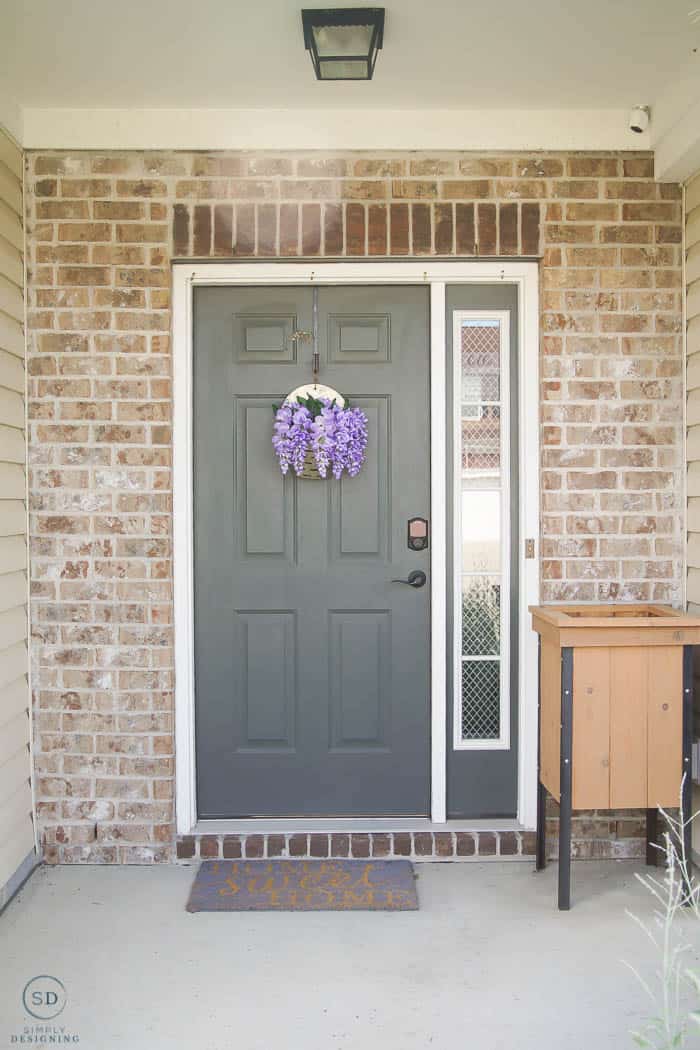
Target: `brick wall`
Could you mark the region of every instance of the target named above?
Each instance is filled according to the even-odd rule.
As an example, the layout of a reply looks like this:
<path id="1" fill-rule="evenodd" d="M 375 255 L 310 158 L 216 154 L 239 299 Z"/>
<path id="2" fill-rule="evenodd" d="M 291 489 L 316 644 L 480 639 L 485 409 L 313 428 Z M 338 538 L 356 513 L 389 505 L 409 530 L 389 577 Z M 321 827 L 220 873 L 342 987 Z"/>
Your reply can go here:
<path id="1" fill-rule="evenodd" d="M 65 861 L 146 862 L 173 857 L 173 671 L 172 666 L 170 261 L 173 257 L 420 256 L 542 255 L 542 572 L 545 600 L 644 599 L 679 602 L 681 578 L 681 208 L 679 187 L 654 183 L 650 154 L 322 154 L 84 153 L 29 153 L 27 183 L 33 655 L 38 811 L 48 859 Z M 619 831 L 615 817 L 577 821 L 579 854 L 636 852 L 640 836 L 606 847 Z"/>

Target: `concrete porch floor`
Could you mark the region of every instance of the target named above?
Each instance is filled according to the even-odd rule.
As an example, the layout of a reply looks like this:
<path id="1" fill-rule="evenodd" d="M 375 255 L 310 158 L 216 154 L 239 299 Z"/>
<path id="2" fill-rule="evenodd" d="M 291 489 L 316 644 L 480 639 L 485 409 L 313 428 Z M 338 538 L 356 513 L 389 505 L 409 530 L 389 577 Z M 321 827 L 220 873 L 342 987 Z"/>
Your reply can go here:
<path id="1" fill-rule="evenodd" d="M 133 1050 L 190 1047 L 200 1050 L 404 1050 L 471 1046 L 483 1050 L 623 1050 L 634 1045 L 629 1033 L 649 1009 L 643 994 L 621 960 L 627 959 L 649 978 L 656 966 L 647 940 L 624 910 L 649 919 L 652 900 L 634 879 L 634 862 L 586 862 L 573 864 L 573 911 L 560 914 L 556 908 L 556 863 L 536 877 L 529 864 L 491 863 L 417 865 L 421 910 L 416 913 L 271 913 L 189 914 L 183 910 L 195 869 L 183 866 L 138 868 L 63 867 L 38 869 L 0 919 L 0 1047 L 8 1046 L 31 1020 L 22 1008 L 22 988 L 37 973 L 58 976 L 67 990 L 67 1007 L 51 1024 L 77 1035 L 84 1050 Z M 700 956 L 700 932 L 689 926 L 697 951 Z"/>

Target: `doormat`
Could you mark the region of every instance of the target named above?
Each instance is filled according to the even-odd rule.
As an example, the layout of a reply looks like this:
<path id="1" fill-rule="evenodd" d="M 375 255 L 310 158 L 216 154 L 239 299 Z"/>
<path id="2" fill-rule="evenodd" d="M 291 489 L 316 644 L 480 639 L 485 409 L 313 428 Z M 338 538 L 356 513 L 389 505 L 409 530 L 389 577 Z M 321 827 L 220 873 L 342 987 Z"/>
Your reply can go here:
<path id="1" fill-rule="evenodd" d="M 263 860 L 206 861 L 202 863 L 195 878 L 187 905 L 188 912 L 211 911 L 383 911 L 415 910 L 419 907 L 412 863 L 406 860 L 280 860 Z"/>

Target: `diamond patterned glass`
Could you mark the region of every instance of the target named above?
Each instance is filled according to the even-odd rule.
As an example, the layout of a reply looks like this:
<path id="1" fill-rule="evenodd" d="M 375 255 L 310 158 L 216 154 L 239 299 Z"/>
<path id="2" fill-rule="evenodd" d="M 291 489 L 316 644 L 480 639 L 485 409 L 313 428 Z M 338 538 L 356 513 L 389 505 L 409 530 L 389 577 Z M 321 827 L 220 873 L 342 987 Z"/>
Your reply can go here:
<path id="1" fill-rule="evenodd" d="M 485 474 L 499 474 L 501 465 L 500 378 L 500 326 L 497 321 L 464 322 L 461 331 L 461 367 L 462 433 L 462 465 L 464 474 L 479 477 Z"/>
<path id="2" fill-rule="evenodd" d="M 501 679 L 502 647 L 508 640 L 501 637 L 502 602 L 508 602 L 507 592 L 502 593 L 503 547 L 501 508 L 503 477 L 508 468 L 508 449 L 502 446 L 502 428 L 501 325 L 499 319 L 462 319 L 461 326 L 460 456 L 461 476 L 461 694 L 461 742 L 499 740 L 501 735 Z"/>
<path id="3" fill-rule="evenodd" d="M 482 576 L 463 577 L 462 596 L 462 656 L 498 656 L 500 652 L 500 584 L 497 578 Z"/>
<path id="4" fill-rule="evenodd" d="M 469 398 L 469 379 L 475 376 L 481 377 L 481 394 L 479 400 L 487 400 L 496 401 L 500 400 L 500 326 L 498 322 L 480 321 L 462 324 L 462 377 L 468 381 L 463 387 L 463 401 Z"/>
<path id="5" fill-rule="evenodd" d="M 500 408 L 496 406 L 464 406 L 462 422 L 462 469 L 469 474 L 498 474 L 500 470 Z M 478 416 L 467 415 L 468 411 L 478 410 Z"/>
<path id="6" fill-rule="evenodd" d="M 462 676 L 462 737 L 466 740 L 483 740 L 498 739 L 500 735 L 500 660 L 468 660 L 463 663 Z"/>

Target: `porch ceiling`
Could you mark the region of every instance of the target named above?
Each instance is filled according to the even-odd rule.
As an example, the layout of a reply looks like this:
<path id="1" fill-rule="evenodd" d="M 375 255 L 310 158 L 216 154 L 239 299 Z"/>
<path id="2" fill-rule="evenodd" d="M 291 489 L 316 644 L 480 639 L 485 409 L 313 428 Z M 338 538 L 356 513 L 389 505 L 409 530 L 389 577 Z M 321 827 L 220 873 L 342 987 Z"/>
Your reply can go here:
<path id="1" fill-rule="evenodd" d="M 582 2 L 501 0 L 499 4 L 467 4 L 460 0 L 403 0 L 388 4 L 385 43 L 373 83 L 316 83 L 303 45 L 299 11 L 309 0 L 232 0 L 153 0 L 115 5 L 111 0 L 76 0 L 67 6 L 51 0 L 7 0 L 1 62 L 23 107 L 263 107 L 510 108 L 614 108 L 655 101 L 700 40 L 700 25 L 690 32 L 689 0 L 590 0 Z"/>
<path id="2" fill-rule="evenodd" d="M 403 0 L 388 4 L 385 43 L 373 82 L 316 82 L 303 46 L 300 7 L 327 6 L 328 0 L 199 0 L 153 0 L 115 5 L 107 0 L 75 0 L 67 5 L 47 0 L 5 0 L 0 27 L 0 121 L 27 146 L 91 148 L 228 148 L 334 148 L 341 129 L 348 148 L 517 148 L 649 148 L 674 129 L 700 95 L 700 27 L 687 0 L 591 0 L 581 2 L 501 0 L 500 4 L 466 4 L 461 0 Z M 650 135 L 634 135 L 626 125 L 630 106 L 650 104 L 655 112 Z"/>

